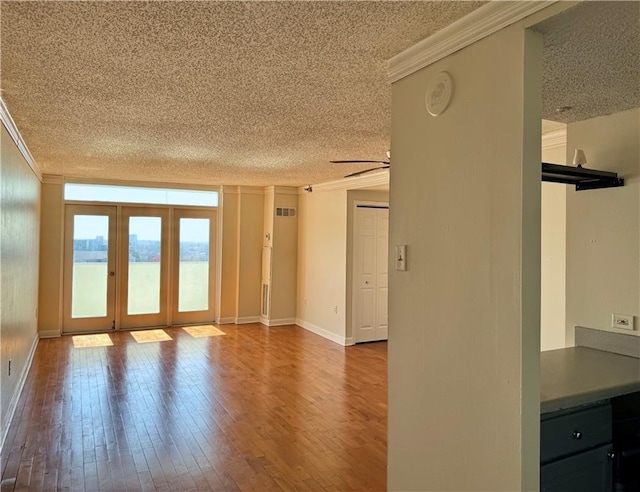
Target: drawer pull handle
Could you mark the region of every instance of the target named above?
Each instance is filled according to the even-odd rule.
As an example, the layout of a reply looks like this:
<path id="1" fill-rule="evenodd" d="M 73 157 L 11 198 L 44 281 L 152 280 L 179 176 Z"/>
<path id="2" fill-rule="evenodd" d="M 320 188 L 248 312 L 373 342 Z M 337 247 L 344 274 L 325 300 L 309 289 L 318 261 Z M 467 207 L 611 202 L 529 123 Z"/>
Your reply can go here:
<path id="1" fill-rule="evenodd" d="M 579 431 L 574 431 L 573 433 L 573 437 L 578 440 L 582 439 L 583 436 L 581 432 Z"/>

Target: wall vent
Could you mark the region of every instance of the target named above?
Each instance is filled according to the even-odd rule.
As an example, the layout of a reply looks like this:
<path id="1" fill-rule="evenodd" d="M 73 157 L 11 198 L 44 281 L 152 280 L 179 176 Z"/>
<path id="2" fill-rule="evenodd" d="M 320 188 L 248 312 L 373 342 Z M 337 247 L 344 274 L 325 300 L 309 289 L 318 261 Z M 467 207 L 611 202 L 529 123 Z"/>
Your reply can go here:
<path id="1" fill-rule="evenodd" d="M 297 212 L 296 208 L 287 208 L 277 207 L 276 210 L 276 216 L 279 217 L 284 217 L 295 218 L 297 214 Z"/>
<path id="2" fill-rule="evenodd" d="M 262 305 L 261 314 L 264 316 L 268 316 L 269 306 L 269 284 L 263 282 L 262 287 Z"/>

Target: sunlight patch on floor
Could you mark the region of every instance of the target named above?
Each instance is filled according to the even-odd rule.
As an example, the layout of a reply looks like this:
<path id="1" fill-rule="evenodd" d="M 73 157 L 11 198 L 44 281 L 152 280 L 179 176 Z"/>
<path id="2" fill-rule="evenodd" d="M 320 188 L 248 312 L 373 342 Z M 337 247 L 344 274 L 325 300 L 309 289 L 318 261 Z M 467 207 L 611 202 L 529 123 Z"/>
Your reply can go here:
<path id="1" fill-rule="evenodd" d="M 98 347 L 107 346 L 113 346 L 111 339 L 108 334 L 94 334 L 92 335 L 80 335 L 72 336 L 74 348 Z"/>
<path id="2" fill-rule="evenodd" d="M 225 332 L 216 327 L 212 325 L 201 325 L 197 326 L 182 327 L 184 331 L 185 331 L 193 337 L 197 338 L 202 337 L 207 337 L 225 335 Z"/>
<path id="3" fill-rule="evenodd" d="M 160 329 L 156 329 L 154 330 L 150 330 L 134 331 L 130 332 L 130 333 L 136 341 L 138 343 L 146 343 L 166 341 L 173 340 L 164 330 Z"/>

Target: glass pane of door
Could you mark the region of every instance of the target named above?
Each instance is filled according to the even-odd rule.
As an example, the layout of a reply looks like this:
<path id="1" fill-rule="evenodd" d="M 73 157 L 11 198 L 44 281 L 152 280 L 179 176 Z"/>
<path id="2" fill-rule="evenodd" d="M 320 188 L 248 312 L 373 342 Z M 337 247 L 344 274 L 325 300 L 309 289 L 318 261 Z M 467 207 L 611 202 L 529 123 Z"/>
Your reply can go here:
<path id="1" fill-rule="evenodd" d="M 162 217 L 143 217 L 135 216 L 129 218 L 128 251 L 128 288 L 127 315 L 141 314 L 155 314 L 160 312 L 161 250 Z"/>
<path id="2" fill-rule="evenodd" d="M 178 312 L 207 311 L 209 307 L 209 284 L 210 220 L 206 218 L 179 218 L 179 269 Z"/>
<path id="3" fill-rule="evenodd" d="M 107 315 L 108 253 L 109 227 L 109 217 L 96 215 L 74 215 L 73 220 L 73 253 L 71 311 L 71 318 L 82 318 L 103 317 Z"/>

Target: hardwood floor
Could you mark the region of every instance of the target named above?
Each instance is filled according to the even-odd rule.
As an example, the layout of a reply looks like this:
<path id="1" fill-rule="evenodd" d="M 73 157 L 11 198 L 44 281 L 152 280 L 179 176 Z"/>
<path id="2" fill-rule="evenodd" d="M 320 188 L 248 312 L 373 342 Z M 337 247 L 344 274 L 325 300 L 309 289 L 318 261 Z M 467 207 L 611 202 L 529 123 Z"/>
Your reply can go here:
<path id="1" fill-rule="evenodd" d="M 265 328 L 257 325 L 221 325 L 223 335 L 196 338 L 179 327 L 164 330 L 173 340 L 138 343 L 129 332 L 109 333 L 113 346 L 74 348 L 72 336 L 41 340 L 2 453 L 3 490 L 11 490 L 15 478 L 15 490 L 167 490 L 310 490 L 315 491 L 384 490 L 386 486 L 386 425 L 387 407 L 386 342 L 344 348 L 295 326 Z"/>

